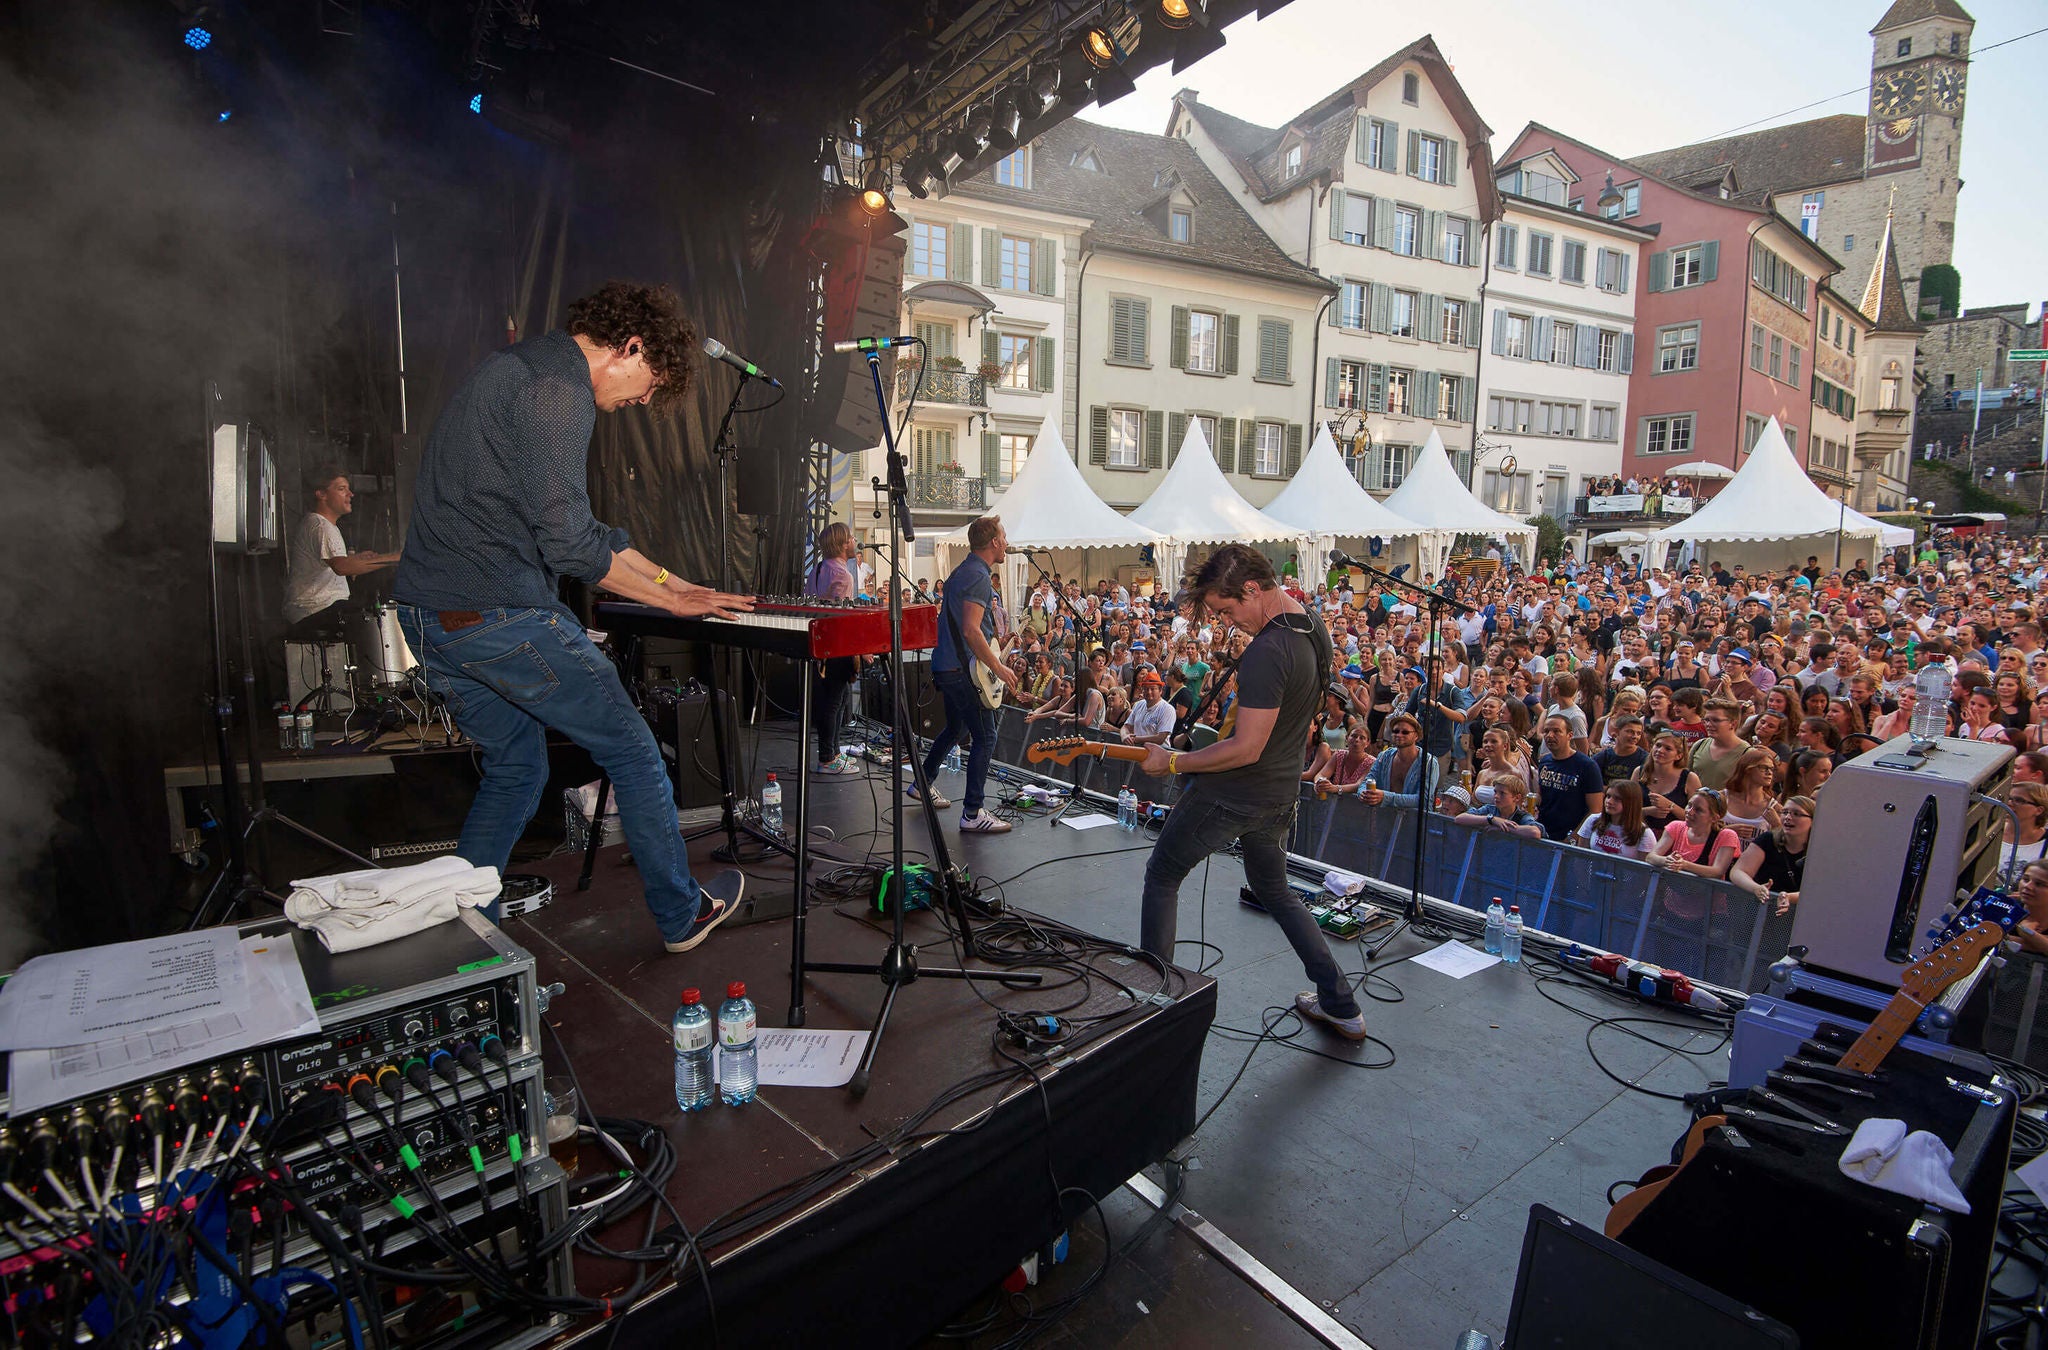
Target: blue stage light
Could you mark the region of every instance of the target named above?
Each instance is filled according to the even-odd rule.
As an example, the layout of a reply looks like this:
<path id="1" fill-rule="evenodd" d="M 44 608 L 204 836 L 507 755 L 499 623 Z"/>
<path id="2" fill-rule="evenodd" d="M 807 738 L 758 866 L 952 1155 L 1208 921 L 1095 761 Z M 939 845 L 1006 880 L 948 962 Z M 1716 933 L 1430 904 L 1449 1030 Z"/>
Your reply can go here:
<path id="1" fill-rule="evenodd" d="M 468 102 L 468 108 L 472 113 L 479 114 L 482 112 L 483 100 L 483 96 L 480 92 L 470 98 Z"/>
<path id="2" fill-rule="evenodd" d="M 201 51 L 207 48 L 213 40 L 213 36 L 206 27 L 194 25 L 185 30 L 183 37 L 184 45 L 195 51 Z"/>
<path id="3" fill-rule="evenodd" d="M 232 109 L 228 109 L 220 112 L 217 120 L 221 123 L 225 123 L 229 121 L 232 115 Z"/>

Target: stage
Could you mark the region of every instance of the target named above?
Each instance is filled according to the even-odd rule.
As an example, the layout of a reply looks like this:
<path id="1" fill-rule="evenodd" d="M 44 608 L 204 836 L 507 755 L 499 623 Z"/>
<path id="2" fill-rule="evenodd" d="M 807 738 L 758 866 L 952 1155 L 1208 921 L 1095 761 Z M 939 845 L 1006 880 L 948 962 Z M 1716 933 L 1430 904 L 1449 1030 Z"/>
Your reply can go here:
<path id="1" fill-rule="evenodd" d="M 1402 933 L 1375 966 L 1366 1016 L 1381 1045 L 1354 1046 L 1314 1029 L 1259 1047 L 1233 1088 L 1254 1035 L 1305 982 L 1273 922 L 1237 901 L 1242 869 L 1225 855 L 1184 887 L 1182 925 L 1180 959 L 1190 970 L 1170 1007 L 1132 1011 L 1070 1062 L 1044 1074 L 1046 1099 L 1021 1075 L 985 1126 L 860 1169 L 784 1220 L 711 1245 L 711 1282 L 724 1344 L 795 1344 L 830 1316 L 834 1343 L 913 1344 L 945 1322 L 985 1311 L 993 1279 L 1051 1232 L 1048 1159 L 1063 1185 L 1097 1193 L 1117 1247 L 1154 1211 L 1121 1181 L 1173 1147 L 1229 1087 L 1229 1097 L 1186 1146 L 1181 1203 L 1200 1218 L 1160 1224 L 1039 1342 L 1085 1345 L 1316 1345 L 1280 1306 L 1297 1299 L 1369 1346 L 1448 1347 L 1467 1326 L 1501 1334 L 1529 1204 L 1541 1201 L 1597 1225 L 1608 1185 L 1664 1160 L 1687 1122 L 1684 1107 L 1630 1090 L 1594 1063 L 1655 1092 L 1687 1093 L 1726 1075 L 1717 1035 L 1673 1027 L 1655 1045 L 1589 1021 L 1631 1010 L 1569 983 L 1540 987 L 1528 967 L 1497 966 L 1458 981 L 1406 961 L 1437 943 Z M 559 886 L 553 906 L 507 928 L 539 957 L 542 977 L 568 985 L 550 1012 L 598 1113 L 648 1118 L 667 1128 L 681 1160 L 669 1193 L 693 1228 L 760 1192 L 852 1156 L 956 1080 L 1006 1065 L 992 1047 L 993 1013 L 957 981 L 920 980 L 901 994 L 869 1097 L 856 1102 L 842 1089 L 767 1088 L 759 1105 L 682 1117 L 673 1104 L 666 1031 L 680 988 L 746 980 L 765 1026 L 784 1025 L 789 1003 L 789 920 L 734 921 L 689 955 L 663 954 L 620 849 L 602 850 L 591 891 L 574 893 L 575 855 L 540 866 Z M 1082 831 L 1021 818 L 1010 835 L 958 838 L 956 809 L 940 813 L 952 855 L 1016 906 L 1120 943 L 1135 943 L 1146 840 L 1109 827 Z M 814 785 L 815 877 L 888 844 L 885 769 Z M 812 975 L 805 993 L 809 1027 L 867 1027 L 882 993 L 872 977 Z M 808 940 L 813 959 L 863 961 L 880 956 L 885 930 L 814 899 Z M 623 1340 L 654 1340 L 704 1325 L 695 1283 L 683 1294 L 653 1299 L 625 1323 Z M 1075 1255 L 1030 1295 L 1041 1304 L 1077 1286 L 1104 1256 L 1100 1220 L 1069 1205 Z M 1259 1293 L 1190 1232 L 1202 1219 L 1285 1283 Z M 786 913 L 790 866 L 781 858 L 747 870 L 762 913 Z M 933 919 L 914 914 L 910 928 L 927 964 L 954 963 Z M 771 725 L 756 757 L 768 769 L 794 769 L 787 731 Z M 990 1089 L 943 1110 L 926 1129 L 959 1125 L 997 1099 Z M 1105 968 L 1148 993 L 1158 976 L 1136 963 Z M 910 816 L 905 840 L 914 862 L 927 851 L 922 819 Z M 990 988 L 997 1005 L 1035 1007 L 1043 996 Z M 1091 1011 L 1131 1002 L 1105 982 L 1092 993 Z M 1363 948 L 1339 943 L 1340 961 L 1355 970 Z M 992 1344 L 1018 1325 L 1010 1320 L 972 1344 Z"/>

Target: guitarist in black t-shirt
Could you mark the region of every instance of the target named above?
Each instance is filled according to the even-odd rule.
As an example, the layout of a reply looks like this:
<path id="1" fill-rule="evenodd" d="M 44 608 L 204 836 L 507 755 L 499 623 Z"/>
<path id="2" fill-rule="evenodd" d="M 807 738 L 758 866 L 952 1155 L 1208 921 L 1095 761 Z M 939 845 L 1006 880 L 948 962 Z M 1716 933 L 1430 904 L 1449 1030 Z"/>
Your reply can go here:
<path id="1" fill-rule="evenodd" d="M 1217 550 L 1189 582 L 1187 596 L 1253 636 L 1236 666 L 1237 697 L 1233 735 L 1201 750 L 1180 751 L 1152 745 L 1143 767 L 1151 775 L 1189 774 L 1186 789 L 1168 817 L 1148 864 L 1143 887 L 1141 941 L 1145 950 L 1171 962 L 1174 954 L 1179 883 L 1203 858 L 1239 842 L 1247 881 L 1256 898 L 1280 926 L 1317 988 L 1296 997 L 1296 1010 L 1356 1042 L 1367 1038 L 1362 1012 L 1320 929 L 1286 881 L 1286 852 L 1298 799 L 1302 747 L 1322 696 L 1333 648 L 1320 620 L 1285 593 L 1266 557 L 1246 546 L 1232 543 Z"/>

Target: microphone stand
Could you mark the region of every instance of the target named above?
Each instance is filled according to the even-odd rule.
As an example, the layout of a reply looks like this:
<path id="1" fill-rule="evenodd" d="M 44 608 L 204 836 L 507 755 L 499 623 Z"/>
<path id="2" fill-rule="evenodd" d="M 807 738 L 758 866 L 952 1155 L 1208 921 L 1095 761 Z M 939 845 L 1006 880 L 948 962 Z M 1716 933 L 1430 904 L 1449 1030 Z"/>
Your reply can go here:
<path id="1" fill-rule="evenodd" d="M 1461 615 L 1476 613 L 1473 606 L 1351 558 L 1341 551 L 1332 550 L 1330 560 L 1361 570 L 1424 602 L 1428 608 L 1428 639 L 1423 658 L 1421 755 L 1433 758 L 1428 748 L 1442 686 L 1439 632 L 1442 615 L 1447 611 Z M 1404 918 L 1412 924 L 1422 920 L 1422 883 L 1426 821 L 1433 808 L 1430 765 L 1423 764 L 1418 799 L 1409 904 Z M 1436 683 L 1432 686 L 1431 663 L 1437 663 Z"/>

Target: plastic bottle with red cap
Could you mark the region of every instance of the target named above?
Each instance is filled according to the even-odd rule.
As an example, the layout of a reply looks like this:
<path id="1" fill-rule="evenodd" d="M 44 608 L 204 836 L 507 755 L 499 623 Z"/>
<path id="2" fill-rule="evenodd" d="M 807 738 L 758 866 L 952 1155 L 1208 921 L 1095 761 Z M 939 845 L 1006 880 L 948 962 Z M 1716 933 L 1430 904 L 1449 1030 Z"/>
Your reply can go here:
<path id="1" fill-rule="evenodd" d="M 675 1087 L 678 1106 L 685 1112 L 698 1111 L 710 1105 L 716 1096 L 713 1057 L 714 1029 L 709 1011 L 703 1004 L 699 990 L 693 987 L 682 990 L 680 1005 L 671 1022 L 675 1060 Z"/>
<path id="2" fill-rule="evenodd" d="M 753 1100 L 757 1089 L 757 1012 L 754 1003 L 747 997 L 745 983 L 736 981 L 728 986 L 726 1000 L 720 1005 L 717 1016 L 719 1096 L 726 1105 L 742 1105 Z"/>

